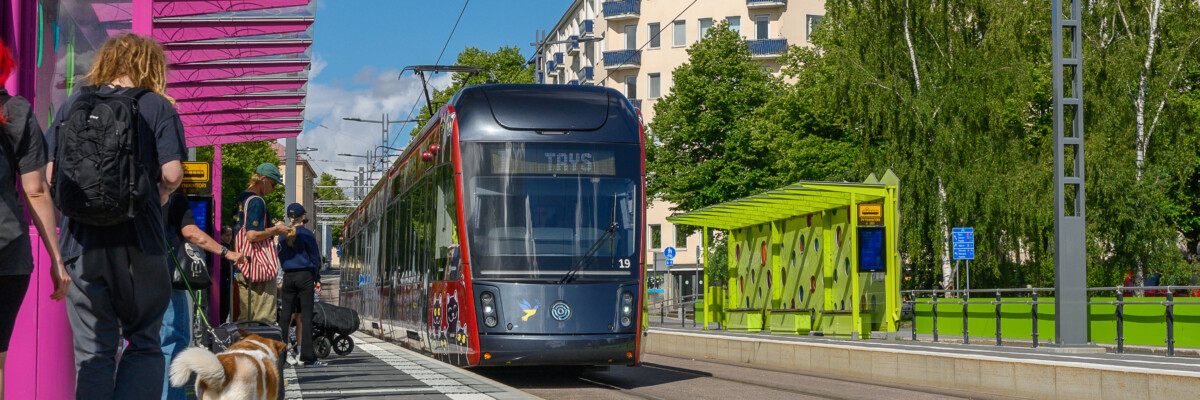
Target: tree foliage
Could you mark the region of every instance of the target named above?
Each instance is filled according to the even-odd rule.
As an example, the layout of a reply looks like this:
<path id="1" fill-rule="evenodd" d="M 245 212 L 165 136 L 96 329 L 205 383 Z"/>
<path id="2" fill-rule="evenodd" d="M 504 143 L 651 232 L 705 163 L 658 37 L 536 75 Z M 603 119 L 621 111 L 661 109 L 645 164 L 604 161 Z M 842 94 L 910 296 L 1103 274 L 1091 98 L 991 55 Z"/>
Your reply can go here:
<path id="1" fill-rule="evenodd" d="M 976 229 L 976 259 L 971 266 L 975 287 L 1049 286 L 1053 284 L 1053 122 L 1049 3 L 1012 0 L 827 0 L 823 23 L 814 35 L 815 48 L 794 47 L 781 59 L 783 80 L 773 78 L 752 61 L 741 39 L 718 27 L 689 49 L 690 61 L 676 70 L 673 93 L 657 103 L 647 167 L 657 175 L 649 183 L 650 193 L 678 204 L 678 210 L 692 210 L 803 179 L 856 181 L 889 168 L 901 177 L 901 256 L 910 269 L 908 285 L 926 287 L 942 283 L 950 269 L 949 227 L 970 226 Z M 1089 285 L 1121 284 L 1126 273 L 1150 270 L 1187 277 L 1179 242 L 1195 248 L 1200 237 L 1200 141 L 1196 128 L 1200 110 L 1200 43 L 1200 3 L 1181 0 L 1113 0 L 1083 3 L 1083 37 L 1086 157 Z"/>
<path id="2" fill-rule="evenodd" d="M 222 165 L 221 174 L 222 202 L 221 213 L 222 225 L 233 226 L 233 218 L 237 208 L 236 199 L 249 185 L 250 180 L 257 166 L 262 163 L 271 163 L 277 166 L 280 161 L 275 152 L 270 146 L 271 141 L 259 141 L 228 144 L 222 146 Z M 268 214 L 272 220 L 282 221 L 284 217 L 284 208 L 283 199 L 284 189 L 281 185 L 277 190 L 264 197 L 267 204 Z M 197 160 L 211 162 L 213 158 L 213 146 L 199 148 L 197 152 Z"/>
<path id="3" fill-rule="evenodd" d="M 444 89 L 434 91 L 430 95 L 434 104 L 434 111 L 442 104 L 450 100 L 459 89 L 469 85 L 507 83 L 534 83 L 534 69 L 532 65 L 526 64 L 526 60 L 517 46 L 505 46 L 491 52 L 474 47 L 468 47 L 459 53 L 454 65 L 482 67 L 484 71 L 468 79 L 468 73 L 456 73 L 452 79 L 452 83 Z M 424 99 L 417 105 L 422 107 L 417 119 L 426 122 L 430 116 L 428 108 L 424 106 Z M 421 125 L 417 125 L 409 133 L 414 136 L 420 131 Z"/>

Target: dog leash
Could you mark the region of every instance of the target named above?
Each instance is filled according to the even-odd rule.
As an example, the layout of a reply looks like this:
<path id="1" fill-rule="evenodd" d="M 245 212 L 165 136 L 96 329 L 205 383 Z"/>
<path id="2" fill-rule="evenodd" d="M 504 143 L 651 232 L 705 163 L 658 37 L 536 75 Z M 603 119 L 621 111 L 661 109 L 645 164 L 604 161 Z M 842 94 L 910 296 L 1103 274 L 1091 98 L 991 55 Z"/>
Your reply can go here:
<path id="1" fill-rule="evenodd" d="M 202 304 L 199 300 L 199 296 L 193 294 L 190 284 L 185 278 L 183 281 L 186 287 L 189 298 L 191 298 L 196 307 L 197 312 L 195 314 L 199 316 L 205 327 L 207 327 L 207 331 L 212 340 L 219 342 L 227 348 L 228 343 L 218 337 L 214 329 L 204 313 L 199 311 L 202 309 Z M 170 243 L 164 237 L 164 242 L 167 246 L 173 262 L 175 266 L 182 276 L 186 276 L 186 273 L 178 261 L 174 250 Z M 190 343 L 194 346 L 199 347 L 200 343 Z"/>

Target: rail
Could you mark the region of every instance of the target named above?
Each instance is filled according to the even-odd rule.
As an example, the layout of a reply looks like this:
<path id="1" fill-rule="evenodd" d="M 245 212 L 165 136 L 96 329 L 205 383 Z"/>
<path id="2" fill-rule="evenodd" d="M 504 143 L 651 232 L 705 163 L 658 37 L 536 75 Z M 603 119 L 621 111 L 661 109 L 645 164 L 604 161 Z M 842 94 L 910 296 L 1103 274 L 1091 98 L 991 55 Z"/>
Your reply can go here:
<path id="1" fill-rule="evenodd" d="M 1054 293 L 1054 288 L 1002 288 L 997 289 L 941 290 L 911 290 L 901 291 L 903 304 L 912 309 L 912 339 L 917 341 L 917 319 L 915 315 L 915 304 L 931 304 L 931 321 L 933 342 L 939 342 L 938 323 L 938 305 L 960 305 L 963 323 L 962 338 L 964 344 L 970 344 L 968 324 L 969 320 L 969 309 L 972 304 L 977 306 L 988 305 L 994 306 L 995 324 L 996 328 L 994 335 L 996 347 L 1003 345 L 1002 330 L 1002 305 L 1030 305 L 1031 335 L 1033 348 L 1039 347 L 1038 330 L 1038 305 L 1054 305 L 1054 301 L 1038 300 L 1039 294 Z M 1165 343 L 1167 356 L 1175 356 L 1175 305 L 1200 305 L 1200 300 L 1184 301 L 1175 301 L 1176 292 L 1200 290 L 1200 286 L 1149 286 L 1135 287 L 1116 286 L 1087 288 L 1088 293 L 1105 292 L 1115 292 L 1116 300 L 1110 301 L 1088 301 L 1087 305 L 1115 305 L 1116 353 L 1125 353 L 1124 327 L 1125 323 L 1124 306 L 1128 304 L 1143 305 L 1160 305 L 1164 307 L 1166 338 Z M 1128 301 L 1124 298 L 1131 292 L 1160 294 L 1164 301 Z M 1027 293 L 1031 295 L 1030 300 L 1005 300 L 1003 294 Z M 970 295 L 976 293 L 994 296 L 994 301 L 970 301 Z M 917 295 L 927 295 L 931 300 L 918 300 Z M 939 293 L 944 300 L 939 301 Z"/>
<path id="2" fill-rule="evenodd" d="M 687 306 L 691 305 L 692 326 L 696 328 L 696 317 L 697 311 L 696 306 L 698 303 L 703 304 L 704 295 L 700 294 L 693 294 L 691 295 L 681 296 L 647 304 L 646 309 L 648 314 L 658 309 L 658 315 L 660 318 L 660 323 L 665 324 L 665 318 L 669 311 L 677 311 L 681 323 L 681 327 L 686 327 L 687 317 Z"/>

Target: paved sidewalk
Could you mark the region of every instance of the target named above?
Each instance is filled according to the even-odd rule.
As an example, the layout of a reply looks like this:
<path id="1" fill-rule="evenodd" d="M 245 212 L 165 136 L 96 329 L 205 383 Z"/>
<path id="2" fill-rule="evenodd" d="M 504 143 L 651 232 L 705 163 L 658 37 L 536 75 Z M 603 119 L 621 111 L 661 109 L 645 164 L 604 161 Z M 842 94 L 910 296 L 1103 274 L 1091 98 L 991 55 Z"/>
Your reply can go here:
<path id="1" fill-rule="evenodd" d="M 285 371 L 286 386 L 284 398 L 289 399 L 390 399 L 394 398 L 413 399 L 500 400 L 537 398 L 460 368 L 446 364 L 423 355 L 363 334 L 354 334 L 355 348 L 350 355 L 342 357 L 334 355 L 324 361 L 329 363 L 327 367 L 306 369 L 288 367 Z"/>

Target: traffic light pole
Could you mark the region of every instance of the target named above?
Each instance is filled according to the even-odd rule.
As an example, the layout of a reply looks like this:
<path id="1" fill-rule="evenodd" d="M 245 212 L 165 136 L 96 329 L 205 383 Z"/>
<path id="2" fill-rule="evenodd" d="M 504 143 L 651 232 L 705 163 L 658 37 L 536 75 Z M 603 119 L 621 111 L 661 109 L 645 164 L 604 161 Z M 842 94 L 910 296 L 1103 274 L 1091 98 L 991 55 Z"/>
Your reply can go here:
<path id="1" fill-rule="evenodd" d="M 1054 167 L 1055 259 L 1055 341 L 1060 348 L 1088 347 L 1088 311 L 1086 285 L 1087 278 L 1086 259 L 1086 228 L 1084 208 L 1084 141 L 1081 10 L 1080 0 L 1052 0 L 1052 31 Z"/>

